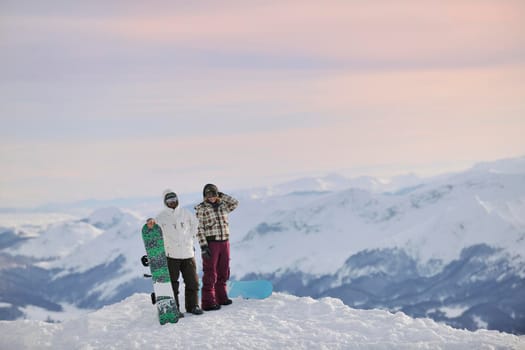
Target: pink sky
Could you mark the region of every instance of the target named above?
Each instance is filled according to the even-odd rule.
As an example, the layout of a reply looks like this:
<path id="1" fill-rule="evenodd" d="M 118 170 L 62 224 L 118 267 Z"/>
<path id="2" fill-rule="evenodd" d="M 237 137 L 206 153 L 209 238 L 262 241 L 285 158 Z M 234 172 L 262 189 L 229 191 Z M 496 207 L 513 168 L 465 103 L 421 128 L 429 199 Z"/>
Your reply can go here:
<path id="1" fill-rule="evenodd" d="M 382 176 L 411 172 L 427 175 L 464 168 L 478 161 L 525 155 L 525 54 L 524 1 L 302 1 L 152 2 L 128 1 L 126 8 L 95 1 L 83 4 L 56 1 L 57 7 L 6 2 L 0 15 L 0 75 L 0 130 L 0 207 L 40 204 L 44 202 L 159 194 L 166 186 L 181 192 L 199 192 L 204 183 L 213 182 L 230 189 L 263 185 L 297 176 L 337 172 L 353 177 L 364 174 Z"/>

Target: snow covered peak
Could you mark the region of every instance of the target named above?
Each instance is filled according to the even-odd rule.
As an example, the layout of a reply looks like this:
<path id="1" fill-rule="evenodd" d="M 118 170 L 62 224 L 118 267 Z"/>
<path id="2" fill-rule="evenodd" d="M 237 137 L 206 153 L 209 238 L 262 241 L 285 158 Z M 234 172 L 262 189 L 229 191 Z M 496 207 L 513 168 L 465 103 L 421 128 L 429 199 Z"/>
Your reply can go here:
<path id="1" fill-rule="evenodd" d="M 83 221 L 92 225 L 100 229 L 108 229 L 115 226 L 121 222 L 127 217 L 134 215 L 115 207 L 110 207 L 106 208 L 103 208 L 96 210 L 87 218 L 83 220 Z"/>
<path id="2" fill-rule="evenodd" d="M 206 348 L 223 349 L 310 349 L 315 348 L 344 349 L 518 349 L 524 346 L 524 339 L 510 334 L 484 330 L 473 332 L 455 329 L 428 319 L 414 319 L 400 312 L 394 314 L 381 310 L 355 310 L 344 305 L 339 299 L 327 298 L 317 300 L 276 293 L 266 300 L 244 300 L 236 298 L 231 306 L 199 316 L 188 315 L 175 324 L 159 325 L 155 307 L 151 305 L 149 294 L 135 294 L 120 302 L 71 320 L 56 324 L 30 320 L 0 321 L 0 349 L 107 349 L 159 348 L 194 349 Z"/>
<path id="3" fill-rule="evenodd" d="M 49 225 L 44 229 L 40 235 L 28 240 L 23 244 L 13 249 L 12 254 L 30 256 L 41 259 L 52 258 L 62 258 L 68 255 L 76 249 L 93 240 L 103 232 L 99 229 L 84 222 L 72 221 L 67 222 L 61 222 Z"/>

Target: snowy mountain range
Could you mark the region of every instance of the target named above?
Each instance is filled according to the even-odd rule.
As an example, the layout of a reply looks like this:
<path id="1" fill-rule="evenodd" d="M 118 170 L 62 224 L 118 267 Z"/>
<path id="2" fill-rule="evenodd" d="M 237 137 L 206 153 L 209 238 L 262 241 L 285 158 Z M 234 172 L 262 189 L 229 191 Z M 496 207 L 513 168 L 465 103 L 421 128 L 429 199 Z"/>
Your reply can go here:
<path id="1" fill-rule="evenodd" d="M 336 175 L 298 180 L 277 186 L 230 192 L 241 202 L 239 208 L 231 214 L 232 248 L 231 272 L 234 279 L 267 278 L 272 280 L 276 290 L 302 296 L 339 298 L 347 305 L 355 308 L 400 311 L 414 317 L 427 317 L 460 328 L 474 329 L 485 328 L 525 335 L 525 157 L 480 164 L 464 172 L 422 180 L 412 175 L 386 180 L 367 178 L 349 179 Z M 62 216 L 55 212 L 46 223 L 41 213 L 31 213 L 40 219 L 37 224 L 24 212 L 25 221 L 15 220 L 12 211 L 0 217 L 0 319 L 9 320 L 21 318 L 64 320 L 73 315 L 120 301 L 135 293 L 150 292 L 150 281 L 142 279 L 143 270 L 139 260 L 144 251 L 139 233 L 145 218 L 161 210 L 160 193 L 158 198 L 142 201 L 118 201 L 124 206 L 97 209 L 85 216 L 75 216 L 71 210 Z M 197 194 L 181 196 L 183 205 L 191 208 L 199 198 Z"/>

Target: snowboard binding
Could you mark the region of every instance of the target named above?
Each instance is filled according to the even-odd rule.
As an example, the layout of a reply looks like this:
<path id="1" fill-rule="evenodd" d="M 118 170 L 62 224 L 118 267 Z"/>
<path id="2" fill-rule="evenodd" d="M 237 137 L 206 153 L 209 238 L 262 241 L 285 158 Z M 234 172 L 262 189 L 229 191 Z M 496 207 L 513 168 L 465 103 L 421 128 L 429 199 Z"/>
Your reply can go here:
<path id="1" fill-rule="evenodd" d="M 146 267 L 149 266 L 149 261 L 147 255 L 145 255 L 141 257 L 141 261 L 142 265 Z M 153 291 L 150 295 L 152 304 L 155 305 L 156 303 L 156 296 L 154 292 Z M 152 276 L 153 275 L 144 273 L 144 275 L 143 273 L 144 278 L 152 278 Z"/>

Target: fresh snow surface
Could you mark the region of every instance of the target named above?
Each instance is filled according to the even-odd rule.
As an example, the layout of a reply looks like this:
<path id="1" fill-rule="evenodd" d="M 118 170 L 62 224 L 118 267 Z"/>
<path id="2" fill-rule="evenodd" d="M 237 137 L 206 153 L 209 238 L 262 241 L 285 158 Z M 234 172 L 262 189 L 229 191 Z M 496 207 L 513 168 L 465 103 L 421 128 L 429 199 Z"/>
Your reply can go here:
<path id="1" fill-rule="evenodd" d="M 297 297 L 285 294 L 276 293 L 266 300 L 244 300 L 237 297 L 231 306 L 199 316 L 187 315 L 176 324 L 159 325 L 155 309 L 151 304 L 149 294 L 135 294 L 120 302 L 74 319 L 57 324 L 31 320 L 0 321 L 0 349 L 8 350 L 35 349 L 235 349 L 445 349 L 525 349 L 525 338 L 499 332 L 482 330 L 473 332 L 451 328 L 428 319 L 413 319 L 402 313 L 393 314 L 382 310 L 358 310 L 347 307 L 339 299 L 325 298 L 318 300 Z"/>
<path id="2" fill-rule="evenodd" d="M 26 319 L 38 320 L 42 320 L 54 322 L 58 322 L 65 321 L 71 319 L 76 318 L 87 313 L 89 310 L 79 308 L 74 305 L 67 303 L 59 303 L 64 310 L 55 312 L 39 307 L 32 305 L 26 305 L 25 307 L 21 307 L 21 311 L 25 314 Z"/>

